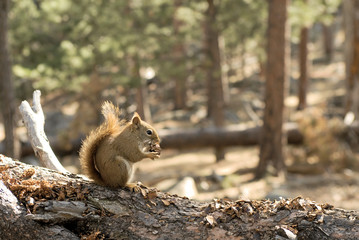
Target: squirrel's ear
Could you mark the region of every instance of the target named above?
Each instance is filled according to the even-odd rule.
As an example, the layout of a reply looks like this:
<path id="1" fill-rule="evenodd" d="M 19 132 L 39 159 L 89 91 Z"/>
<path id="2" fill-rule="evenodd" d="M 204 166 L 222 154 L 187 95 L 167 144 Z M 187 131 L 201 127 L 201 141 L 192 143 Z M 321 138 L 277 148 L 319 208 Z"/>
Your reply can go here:
<path id="1" fill-rule="evenodd" d="M 136 112 L 135 112 L 132 118 L 132 124 L 137 125 L 135 126 L 139 126 L 141 122 L 141 119 L 138 113 Z"/>

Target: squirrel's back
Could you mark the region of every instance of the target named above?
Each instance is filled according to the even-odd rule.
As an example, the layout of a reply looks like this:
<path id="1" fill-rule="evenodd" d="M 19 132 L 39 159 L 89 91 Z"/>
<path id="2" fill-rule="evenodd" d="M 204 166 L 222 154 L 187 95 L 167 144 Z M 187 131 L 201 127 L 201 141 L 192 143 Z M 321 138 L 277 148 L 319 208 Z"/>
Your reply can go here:
<path id="1" fill-rule="evenodd" d="M 104 184 L 104 183 L 98 170 L 95 163 L 97 150 L 102 141 L 108 136 L 119 133 L 122 129 L 123 125 L 125 125 L 125 121 L 119 119 L 120 112 L 118 108 L 111 103 L 106 101 L 102 106 L 102 113 L 105 119 L 105 120 L 99 127 L 92 131 L 84 141 L 80 150 L 79 157 L 80 155 L 80 162 L 84 173 L 96 182 L 100 184 Z"/>

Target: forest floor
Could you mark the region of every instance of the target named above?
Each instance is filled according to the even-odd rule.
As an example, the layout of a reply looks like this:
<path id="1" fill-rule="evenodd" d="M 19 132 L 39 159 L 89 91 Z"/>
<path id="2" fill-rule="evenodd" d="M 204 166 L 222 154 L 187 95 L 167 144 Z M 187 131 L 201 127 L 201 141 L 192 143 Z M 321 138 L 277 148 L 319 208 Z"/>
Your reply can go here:
<path id="1" fill-rule="evenodd" d="M 233 147 L 227 149 L 226 159 L 216 164 L 213 149 L 203 149 L 195 151 L 164 151 L 161 159 L 154 161 L 146 160 L 138 164 L 139 165 L 134 179 L 142 181 L 145 185 L 154 186 L 161 190 L 188 196 L 203 201 L 207 201 L 217 198 L 244 199 L 261 199 L 265 198 L 276 199 L 280 197 L 287 198 L 293 198 L 297 196 L 307 197 L 320 203 L 330 203 L 336 207 L 348 209 L 359 209 L 359 175 L 357 171 L 346 167 L 333 171 L 329 168 L 305 171 L 300 174 L 289 173 L 285 176 L 277 177 L 268 176 L 261 180 L 254 181 L 254 171 L 259 159 L 259 146 L 253 147 Z M 343 111 L 343 106 L 345 93 L 344 72 L 344 63 L 340 61 L 334 61 L 330 64 L 319 64 L 312 68 L 311 77 L 307 99 L 309 108 L 319 108 L 327 115 L 334 116 Z M 241 93 L 239 89 L 234 89 L 232 101 L 230 108 L 237 112 L 237 116 L 245 115 L 245 109 L 243 105 L 243 98 L 247 97 L 247 101 L 255 101 L 261 89 L 254 90 L 253 82 L 242 82 L 241 87 L 249 85 L 253 92 Z M 286 105 L 289 109 L 288 114 L 290 119 L 295 119 L 297 114 L 295 110 L 297 103 L 296 92 L 291 90 L 291 94 L 286 98 Z M 303 148 L 306 146 L 288 146 L 287 155 L 299 148 Z M 354 152 L 357 160 L 359 155 Z M 291 80 L 291 85 L 297 82 Z M 336 152 L 329 152 L 328 156 Z"/>
<path id="2" fill-rule="evenodd" d="M 212 149 L 206 149 L 197 151 L 164 153 L 162 159 L 153 161 L 149 160 L 145 160 L 138 164 L 135 179 L 141 181 L 146 185 L 153 186 L 161 190 L 182 195 L 187 195 L 201 201 L 209 201 L 215 198 L 244 199 L 262 199 L 267 198 L 271 199 L 288 198 L 293 198 L 299 196 L 310 199 L 319 203 L 328 203 L 340 208 L 359 210 L 359 176 L 358 172 L 347 169 L 339 173 L 332 173 L 326 172 L 318 174 L 289 174 L 285 177 L 276 177 L 268 176 L 260 180 L 252 181 L 254 177 L 254 169 L 257 165 L 259 153 L 258 147 L 236 147 L 227 149 L 226 160 L 216 164 Z M 182 181 L 189 178 L 193 178 L 197 192 L 193 193 L 193 184 L 189 181 Z M 184 186 L 177 187 L 179 181 L 183 182 Z"/>
<path id="3" fill-rule="evenodd" d="M 260 180 L 254 181 L 254 171 L 259 159 L 259 146 L 251 147 L 231 147 L 226 149 L 226 157 L 224 161 L 216 163 L 212 148 L 208 148 L 189 151 L 177 150 L 164 150 L 160 159 L 154 160 L 145 160 L 137 164 L 137 170 L 133 179 L 139 181 L 148 186 L 180 195 L 184 195 L 202 201 L 209 201 L 215 198 L 244 199 L 261 199 L 265 198 L 276 199 L 280 197 L 287 198 L 293 198 L 297 196 L 307 197 L 319 203 L 328 203 L 340 208 L 359 210 L 359 176 L 358 169 L 352 169 L 345 167 L 334 172 L 328 168 L 318 169 L 310 169 L 303 171 L 299 174 L 289 173 L 285 176 L 275 177 L 269 175 Z M 343 109 L 343 101 L 345 94 L 344 71 L 344 62 L 334 60 L 331 64 L 319 63 L 312 67 L 307 99 L 309 108 L 321 109 L 327 116 L 338 115 Z M 242 124 L 244 128 L 259 125 L 264 104 L 260 98 L 263 94 L 263 83 L 255 74 L 254 76 L 232 84 L 231 93 L 231 99 L 226 116 L 228 124 Z M 156 128 L 177 127 L 196 127 L 211 124 L 204 120 L 205 110 L 204 106 L 205 98 L 203 92 L 192 92 L 190 99 L 193 112 L 175 112 L 175 119 L 169 115 L 171 106 L 165 106 L 162 114 L 157 114 L 154 120 Z M 297 100 L 295 86 L 297 85 L 298 73 L 293 66 L 293 70 L 290 85 L 290 93 L 285 101 L 288 111 L 288 117 L 292 121 L 297 118 L 296 108 Z M 63 157 L 62 162 L 67 169 L 74 173 L 79 173 L 80 166 L 77 155 Z M 47 119 L 47 125 L 63 128 L 63 119 L 55 115 L 56 121 L 51 123 Z M 59 107 L 59 101 L 54 101 L 58 104 L 47 104 L 44 108 L 45 115 Z M 290 156 L 292 151 L 303 150 L 306 146 L 289 146 L 286 154 Z M 285 160 L 289 165 L 293 165 L 293 159 Z M 54 134 L 47 132 L 50 142 Z M 305 114 L 301 116 L 306 118 L 311 116 Z M 196 109 L 192 106 L 203 106 Z M 0 130 L 0 140 L 3 138 Z M 329 155 L 336 153 L 330 151 Z M 163 101 L 163 105 L 169 101 Z M 188 121 L 188 114 L 191 121 Z"/>
<path id="4" fill-rule="evenodd" d="M 259 159 L 259 146 L 251 147 L 235 147 L 227 148 L 226 159 L 216 164 L 213 149 L 200 149 L 191 151 L 173 150 L 164 150 L 160 159 L 154 161 L 150 160 L 145 160 L 137 164 L 137 170 L 133 180 L 139 181 L 148 186 L 155 187 L 162 191 L 167 191 L 180 195 L 184 195 L 202 201 L 209 201 L 215 198 L 244 199 L 260 199 L 267 198 L 271 199 L 286 198 L 293 198 L 297 196 L 307 197 L 319 203 L 328 203 L 340 208 L 359 210 L 359 174 L 354 170 L 345 167 L 334 172 L 329 168 L 303 170 L 300 174 L 289 173 L 285 176 L 275 177 L 269 175 L 260 180 L 254 181 L 254 171 Z M 334 115 L 343 110 L 342 106 L 345 93 L 344 74 L 344 62 L 336 61 L 327 65 L 321 64 L 312 68 L 308 97 L 308 108 L 320 108 L 327 115 Z M 235 114 L 228 115 L 232 122 L 239 122 L 247 126 L 260 123 L 254 123 L 253 114 L 256 113 L 255 107 L 264 104 L 257 100 L 263 90 L 259 80 L 247 79 L 239 83 L 232 89 L 229 110 Z M 290 120 L 296 119 L 296 111 L 297 99 L 292 89 L 286 100 Z M 174 125 L 178 127 L 188 127 L 188 122 L 169 119 L 154 126 L 158 128 Z M 71 158 L 63 162 L 73 172 L 77 172 L 80 166 L 73 166 L 74 160 Z M 305 146 L 288 146 L 287 154 L 291 156 L 291 151 L 305 148 Z M 248 105 L 255 110 L 248 114 Z M 201 109 L 192 115 L 200 115 Z M 200 96 L 193 95 L 193 101 Z M 292 86 L 296 84 L 295 80 L 291 82 Z M 336 152 L 329 152 L 328 156 Z M 256 112 L 260 114 L 261 110 Z"/>

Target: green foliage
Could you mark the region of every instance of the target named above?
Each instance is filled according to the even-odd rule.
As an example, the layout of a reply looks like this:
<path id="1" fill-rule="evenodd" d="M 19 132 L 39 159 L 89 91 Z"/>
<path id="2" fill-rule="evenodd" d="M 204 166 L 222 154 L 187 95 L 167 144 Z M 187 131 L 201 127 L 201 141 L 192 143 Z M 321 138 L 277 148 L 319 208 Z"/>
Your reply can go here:
<path id="1" fill-rule="evenodd" d="M 336 12 L 339 6 L 342 1 L 340 0 L 325 0 L 317 1 L 319 0 L 314 1 L 306 0 L 293 0 L 289 8 L 290 24 L 291 22 L 292 30 L 291 37 L 293 42 L 298 42 L 299 40 L 300 29 L 305 26 L 309 27 L 315 23 L 320 22 L 329 25 L 333 21 L 335 12 Z"/>
<path id="2" fill-rule="evenodd" d="M 126 84 L 131 78 L 121 76 L 129 75 L 127 60 L 139 56 L 143 62 L 150 62 L 155 54 L 162 49 L 161 42 L 172 33 L 168 19 L 173 14 L 169 10 L 171 6 L 165 1 L 135 1 L 131 2 L 119 1 L 71 1 L 67 0 L 55 1 L 42 1 L 38 9 L 31 0 L 20 1 L 14 1 L 10 16 L 11 28 L 10 33 L 14 65 L 14 73 L 16 77 L 34 80 L 34 87 L 49 91 L 60 87 L 64 87 L 73 90 L 79 89 L 81 83 L 89 78 L 88 77 L 95 68 L 99 69 L 100 73 L 112 76 L 115 82 Z"/>
<path id="3" fill-rule="evenodd" d="M 268 6 L 266 1 L 245 0 L 239 1 L 227 0 L 225 1 L 221 1 L 220 7 L 219 26 L 224 37 L 227 50 L 226 54 L 234 59 L 237 56 L 232 54 L 235 52 L 240 55 L 245 52 L 249 52 L 257 56 L 260 60 L 264 60 L 265 50 L 266 33 L 268 12 L 267 10 Z"/>
<path id="4" fill-rule="evenodd" d="M 29 81 L 34 88 L 39 88 L 45 92 L 60 88 L 77 91 L 81 89 L 82 83 L 89 81 L 91 73 L 98 71 L 101 76 L 109 77 L 114 84 L 124 84 L 135 86 L 139 81 L 134 69 L 134 61 L 141 67 L 153 67 L 162 81 L 170 81 L 177 77 L 184 79 L 190 77 L 203 81 L 202 67 L 204 60 L 203 49 L 203 23 L 208 1 L 195 1 L 183 0 L 178 2 L 165 0 L 141 0 L 127 1 L 105 0 L 80 0 L 76 1 L 64 0 L 41 1 L 23 0 L 13 0 L 9 17 L 10 27 L 10 40 L 14 75 L 17 81 Z M 226 44 L 225 54 L 227 61 L 233 61 L 245 51 L 257 56 L 263 61 L 265 52 L 267 17 L 267 2 L 252 0 L 223 0 L 215 2 L 217 9 L 217 27 Z M 295 37 L 298 27 L 318 21 L 329 23 L 339 4 L 340 0 L 327 0 L 315 1 L 293 0 L 289 9 Z M 181 23 L 175 28 L 175 20 Z M 180 54 L 178 48 L 183 48 Z"/>

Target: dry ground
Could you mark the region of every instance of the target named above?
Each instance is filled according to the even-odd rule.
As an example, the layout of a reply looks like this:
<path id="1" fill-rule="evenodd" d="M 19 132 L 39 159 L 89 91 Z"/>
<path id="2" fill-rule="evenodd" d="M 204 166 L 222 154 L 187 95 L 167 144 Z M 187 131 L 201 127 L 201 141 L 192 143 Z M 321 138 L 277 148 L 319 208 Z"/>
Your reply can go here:
<path id="1" fill-rule="evenodd" d="M 193 177 L 196 181 L 197 188 L 199 193 L 194 198 L 203 201 L 207 201 L 217 198 L 246 199 L 256 199 L 286 197 L 293 198 L 297 196 L 307 197 L 319 203 L 330 203 L 336 207 L 348 209 L 359 209 L 359 174 L 348 169 L 340 173 L 326 173 L 318 175 L 304 175 L 288 174 L 287 177 L 267 177 L 258 181 L 251 181 L 253 178 L 253 170 L 258 161 L 258 147 L 240 147 L 228 149 L 225 162 L 216 163 L 211 149 L 187 152 L 165 152 L 162 159 L 156 160 L 145 160 L 139 163 L 135 177 L 135 179 L 141 181 L 146 185 L 154 186 L 162 190 L 169 190 L 169 186 L 177 182 L 187 176 Z"/>

